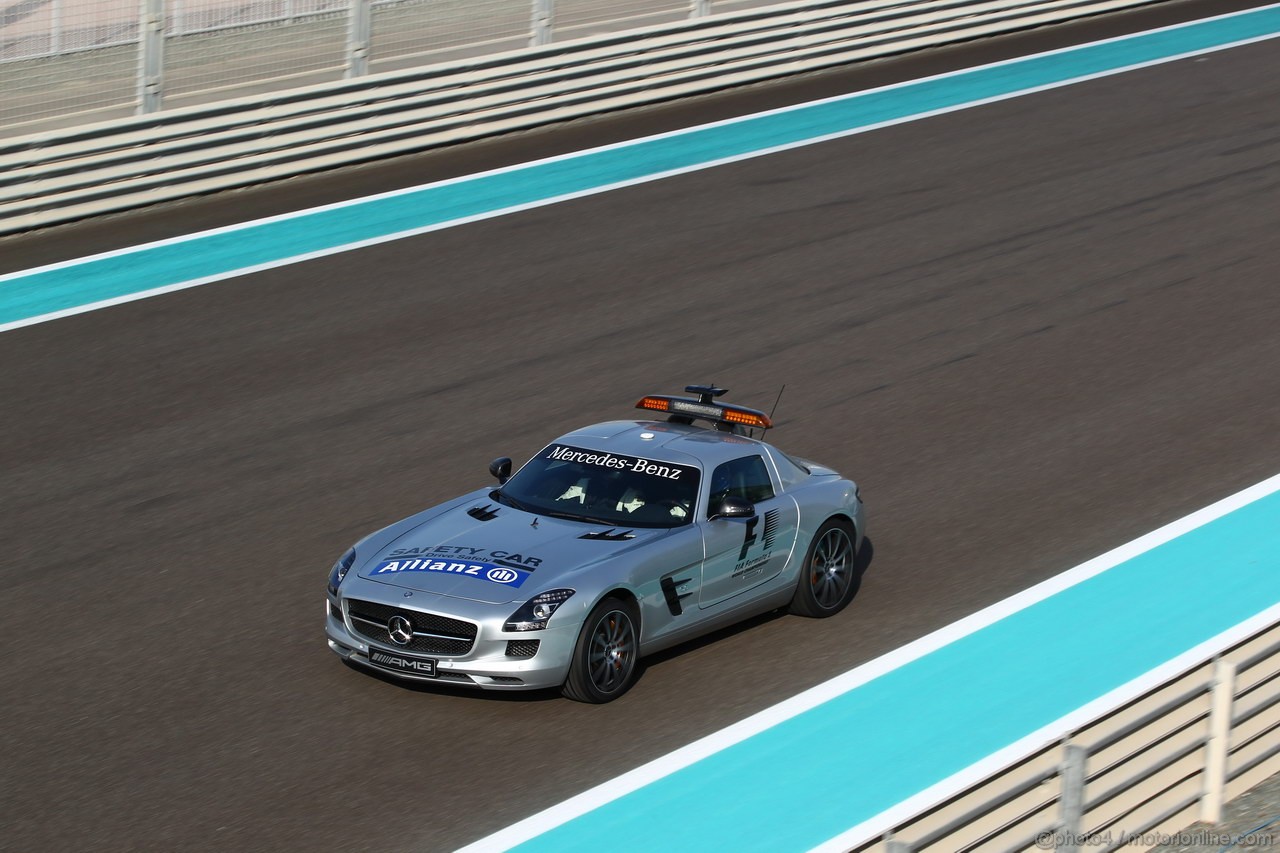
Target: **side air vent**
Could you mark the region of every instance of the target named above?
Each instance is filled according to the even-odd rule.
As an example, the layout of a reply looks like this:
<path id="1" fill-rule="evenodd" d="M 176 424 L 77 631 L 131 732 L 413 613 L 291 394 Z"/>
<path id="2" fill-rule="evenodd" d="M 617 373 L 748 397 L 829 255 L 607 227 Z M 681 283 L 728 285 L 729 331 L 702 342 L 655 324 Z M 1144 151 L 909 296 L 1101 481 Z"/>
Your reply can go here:
<path id="1" fill-rule="evenodd" d="M 590 540 L 621 541 L 634 539 L 634 532 L 630 530 L 618 531 L 615 527 L 606 531 L 591 532 L 581 535 L 579 539 Z"/>
<path id="2" fill-rule="evenodd" d="M 491 520 L 497 516 L 497 508 L 489 504 L 482 506 L 471 507 L 467 512 L 470 516 L 478 520 L 485 521 Z"/>
<path id="3" fill-rule="evenodd" d="M 676 579 L 670 576 L 663 578 L 660 582 L 660 587 L 662 591 L 670 613 L 674 616 L 682 615 L 683 610 L 683 600 L 691 595 L 691 592 L 680 592 L 680 587 L 688 583 L 690 579 Z"/>

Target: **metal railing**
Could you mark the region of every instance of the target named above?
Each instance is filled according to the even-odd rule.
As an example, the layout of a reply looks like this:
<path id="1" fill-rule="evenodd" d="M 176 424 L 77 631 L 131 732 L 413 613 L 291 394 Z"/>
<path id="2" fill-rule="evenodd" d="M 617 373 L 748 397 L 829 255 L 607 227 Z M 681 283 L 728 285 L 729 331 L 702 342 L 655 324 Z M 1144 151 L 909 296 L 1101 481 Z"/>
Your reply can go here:
<path id="1" fill-rule="evenodd" d="M 5 136 L 253 94 L 484 55 L 710 15 L 763 4 L 756 0 L 571 0 L 188 0 L 28 0 L 0 13 L 0 134 Z"/>
<path id="2" fill-rule="evenodd" d="M 1218 823 L 1226 796 L 1243 792 L 1280 769 L 1280 623 L 1274 623 L 1082 725 L 1061 732 L 1060 740 L 1044 744 L 981 781 L 893 825 L 879 836 L 853 848 L 858 853 L 916 853 L 920 851 L 1103 851 L 1151 849 L 1165 836 L 1198 821 Z"/>
<path id="3" fill-rule="evenodd" d="M 11 233 L 101 214 L 419 151 L 439 146 L 874 58 L 1138 6 L 1160 0 L 799 0 L 780 4 L 533 47 L 509 53 L 378 74 L 0 140 L 0 233 Z"/>

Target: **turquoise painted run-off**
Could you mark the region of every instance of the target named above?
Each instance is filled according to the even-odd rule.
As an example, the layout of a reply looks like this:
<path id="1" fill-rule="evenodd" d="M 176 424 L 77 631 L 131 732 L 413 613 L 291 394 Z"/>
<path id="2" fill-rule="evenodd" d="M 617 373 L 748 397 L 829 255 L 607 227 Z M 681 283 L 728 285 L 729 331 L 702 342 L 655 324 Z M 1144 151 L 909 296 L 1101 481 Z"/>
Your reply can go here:
<path id="1" fill-rule="evenodd" d="M 514 847 L 521 852 L 681 850 L 804 851 L 835 837 L 1280 602 L 1280 493 L 1273 493 L 1022 610 L 818 706 Z M 768 679 L 768 673 L 744 667 L 743 678 Z M 601 760 L 608 760 L 608 744 L 602 744 Z"/>
<path id="2" fill-rule="evenodd" d="M 469 219 L 718 161 L 808 141 L 1096 75 L 1276 35 L 1280 30 L 1280 8 L 1271 7 L 1163 30 L 870 92 L 615 147 L 428 186 L 392 196 L 372 198 L 341 207 L 308 211 L 288 218 L 254 223 L 235 230 L 197 234 L 179 241 L 141 246 L 124 253 L 0 277 L 0 326 L 189 282 L 224 278 L 265 265 Z"/>

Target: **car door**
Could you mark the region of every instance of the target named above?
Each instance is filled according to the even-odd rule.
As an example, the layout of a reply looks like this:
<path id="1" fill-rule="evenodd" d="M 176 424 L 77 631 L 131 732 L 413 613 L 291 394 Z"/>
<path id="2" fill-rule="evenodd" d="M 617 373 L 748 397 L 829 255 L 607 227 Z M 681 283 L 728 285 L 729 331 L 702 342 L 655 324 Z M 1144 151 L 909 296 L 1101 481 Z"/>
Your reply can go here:
<path id="1" fill-rule="evenodd" d="M 794 545 L 798 526 L 798 508 L 790 496 L 780 493 L 764 459 L 757 452 L 720 464 L 711 476 L 707 516 L 699 520 L 705 553 L 699 603 L 700 608 L 714 607 L 776 577 L 786 564 Z M 725 496 L 734 496 L 751 502 L 757 511 L 753 518 L 710 518 Z"/>

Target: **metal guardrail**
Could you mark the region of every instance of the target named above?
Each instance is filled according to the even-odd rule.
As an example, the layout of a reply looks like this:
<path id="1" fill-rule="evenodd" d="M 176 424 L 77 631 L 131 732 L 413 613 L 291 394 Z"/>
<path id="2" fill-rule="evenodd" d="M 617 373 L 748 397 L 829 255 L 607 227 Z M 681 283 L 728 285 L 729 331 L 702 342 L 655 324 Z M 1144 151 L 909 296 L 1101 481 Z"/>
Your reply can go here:
<path id="1" fill-rule="evenodd" d="M 778 0 L 308 0 L 26 0 L 0 10 L 0 137 L 14 136 L 340 80 L 493 54 L 773 4 Z"/>
<path id="2" fill-rule="evenodd" d="M 105 213 L 403 154 L 482 137 L 792 74 L 1156 2 L 1152 0 L 808 0 L 552 45 L 476 60 L 450 63 L 120 120 L 87 127 L 0 140 L 0 233 L 13 233 Z"/>
<path id="3" fill-rule="evenodd" d="M 1162 838 L 1197 821 L 1218 823 L 1226 795 L 1247 790 L 1280 769 L 1280 623 L 1272 623 L 1114 708 L 1099 712 L 1093 720 L 1060 733 L 1060 739 L 1032 750 L 973 785 L 893 825 L 888 831 L 853 848 L 857 853 L 913 853 L 928 851 L 1088 851 L 1142 850 L 1158 846 Z"/>

